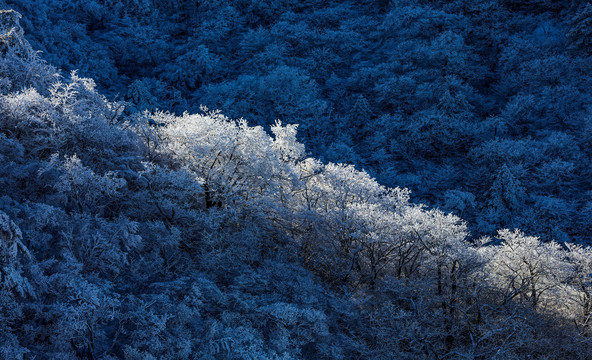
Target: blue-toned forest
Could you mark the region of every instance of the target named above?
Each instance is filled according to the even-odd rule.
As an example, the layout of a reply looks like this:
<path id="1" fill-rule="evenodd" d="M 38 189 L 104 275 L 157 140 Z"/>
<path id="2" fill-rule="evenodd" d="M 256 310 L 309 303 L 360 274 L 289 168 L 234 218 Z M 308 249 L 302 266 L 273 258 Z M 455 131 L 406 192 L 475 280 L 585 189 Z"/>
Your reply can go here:
<path id="1" fill-rule="evenodd" d="M 592 359 L 592 140 L 592 4 L 576 0 L 337 1 L 237 0 L 0 0 L 0 67 L 0 360 L 57 359 L 129 360 L 190 359 Z"/>

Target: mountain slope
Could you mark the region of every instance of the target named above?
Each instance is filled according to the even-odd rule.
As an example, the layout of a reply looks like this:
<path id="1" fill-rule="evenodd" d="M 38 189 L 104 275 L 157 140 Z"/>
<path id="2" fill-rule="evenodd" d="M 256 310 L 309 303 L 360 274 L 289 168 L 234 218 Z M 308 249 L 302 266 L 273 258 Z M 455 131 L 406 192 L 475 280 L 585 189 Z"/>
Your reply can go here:
<path id="1" fill-rule="evenodd" d="M 589 331 L 591 249 L 571 246 L 568 251 L 517 231 L 501 230 L 496 237 L 469 243 L 467 226 L 459 217 L 409 202 L 408 190 L 385 187 L 352 166 L 322 162 L 307 157 L 304 146 L 296 140 L 296 125 L 274 124 L 269 132 L 209 110 L 179 116 L 161 111 L 124 116 L 124 104 L 107 101 L 96 89 L 93 81 L 76 75 L 59 76 L 54 68 L 42 62 L 23 37 L 16 11 L 1 11 L 2 27 L 0 67 L 0 286 L 0 356 L 6 359 L 50 358 L 69 359 L 306 359 L 473 358 L 546 356 L 560 358 L 585 358 L 590 354 Z"/>

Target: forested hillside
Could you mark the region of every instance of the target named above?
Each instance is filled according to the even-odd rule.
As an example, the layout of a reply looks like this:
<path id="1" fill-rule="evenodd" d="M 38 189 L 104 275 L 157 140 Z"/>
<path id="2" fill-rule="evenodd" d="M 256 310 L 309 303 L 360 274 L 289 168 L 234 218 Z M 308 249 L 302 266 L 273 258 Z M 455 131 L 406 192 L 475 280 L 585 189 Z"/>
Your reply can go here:
<path id="1" fill-rule="evenodd" d="M 465 217 L 473 235 L 492 235 L 499 227 L 520 228 L 549 240 L 591 242 L 592 190 L 590 175 L 592 132 L 590 113 L 592 79 L 590 25 L 592 10 L 585 1 L 504 0 L 458 1 L 326 1 L 242 0 L 224 1 L 80 0 L 58 1 L 36 0 L 2 0 L 0 4 L 23 13 L 26 36 L 43 59 L 67 72 L 77 69 L 82 76 L 94 78 L 103 94 L 112 100 L 127 101 L 126 114 L 158 109 L 177 113 L 196 112 L 203 105 L 268 129 L 276 120 L 299 125 L 299 140 L 306 144 L 309 152 L 325 161 L 353 164 L 369 173 L 385 186 L 410 188 L 414 200 Z"/>
<path id="2" fill-rule="evenodd" d="M 6 10 L 0 12 L 0 359 L 587 359 L 591 357 L 592 273 L 590 155 L 592 132 L 589 91 L 592 77 L 589 25 L 592 5 L 566 1 L 397 2 L 277 1 L 27 1 L 0 1 Z"/>

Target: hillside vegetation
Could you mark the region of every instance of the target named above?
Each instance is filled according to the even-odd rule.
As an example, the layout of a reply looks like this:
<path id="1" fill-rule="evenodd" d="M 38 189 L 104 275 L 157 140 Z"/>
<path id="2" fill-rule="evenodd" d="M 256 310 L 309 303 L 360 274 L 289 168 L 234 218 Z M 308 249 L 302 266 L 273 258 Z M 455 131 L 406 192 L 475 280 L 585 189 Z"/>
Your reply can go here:
<path id="1" fill-rule="evenodd" d="M 449 211 L 466 219 L 473 236 L 494 235 L 498 227 L 519 228 L 551 241 L 591 243 L 592 189 L 591 177 L 592 145 L 591 105 L 592 69 L 591 32 L 592 6 L 581 0 L 478 0 L 319 1 L 253 0 L 211 1 L 181 0 L 156 1 L 150 0 L 0 0 L 0 5 L 21 12 L 28 39 L 46 61 L 67 73 L 76 69 L 81 76 L 95 79 L 102 94 L 112 100 L 127 101 L 126 114 L 155 109 L 195 113 L 203 105 L 220 111 L 232 118 L 246 118 L 249 124 L 264 126 L 266 132 L 277 118 L 288 124 L 299 124 L 299 139 L 312 155 L 326 162 L 355 164 L 386 186 L 410 188 L 413 200 Z"/>
<path id="2" fill-rule="evenodd" d="M 124 102 L 108 101 L 93 80 L 72 72 L 66 76 L 44 61 L 25 38 L 16 11 L 1 11 L 0 16 L 0 276 L 0 359 L 506 359 L 527 358 L 586 359 L 592 355 L 590 316 L 592 309 L 592 249 L 580 245 L 543 240 L 522 231 L 502 228 L 476 240 L 461 217 L 410 200 L 410 190 L 386 186 L 353 166 L 314 159 L 298 139 L 298 131 L 311 132 L 313 121 L 298 125 L 277 121 L 262 125 L 205 108 L 180 114 L 148 108 L 144 111 L 127 110 Z M 514 173 L 516 164 L 505 163 L 494 176 L 489 207 L 499 212 L 529 208 L 519 199 L 530 196 Z M 522 142 L 524 152 L 544 145 L 548 138 L 517 140 L 508 136 L 487 143 L 502 152 Z M 290 74 L 289 64 L 272 76 Z M 371 103 L 360 97 L 356 109 Z M 262 82 L 271 95 L 282 95 Z M 320 138 L 307 137 L 314 147 Z M 483 158 L 496 153 L 484 150 Z"/>

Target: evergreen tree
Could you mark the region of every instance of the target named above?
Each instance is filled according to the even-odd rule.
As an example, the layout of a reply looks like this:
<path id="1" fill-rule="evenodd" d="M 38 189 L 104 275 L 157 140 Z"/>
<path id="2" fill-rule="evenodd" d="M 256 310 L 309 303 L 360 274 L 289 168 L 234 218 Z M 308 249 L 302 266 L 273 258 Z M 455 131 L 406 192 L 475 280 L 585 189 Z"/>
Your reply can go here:
<path id="1" fill-rule="evenodd" d="M 505 163 L 498 172 L 491 186 L 488 191 L 488 217 L 498 224 L 516 224 L 518 219 L 521 215 L 520 211 L 525 208 L 527 198 L 526 193 L 520 182 L 512 173 Z"/>

